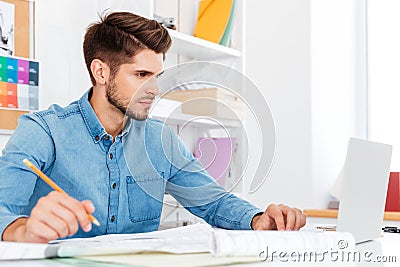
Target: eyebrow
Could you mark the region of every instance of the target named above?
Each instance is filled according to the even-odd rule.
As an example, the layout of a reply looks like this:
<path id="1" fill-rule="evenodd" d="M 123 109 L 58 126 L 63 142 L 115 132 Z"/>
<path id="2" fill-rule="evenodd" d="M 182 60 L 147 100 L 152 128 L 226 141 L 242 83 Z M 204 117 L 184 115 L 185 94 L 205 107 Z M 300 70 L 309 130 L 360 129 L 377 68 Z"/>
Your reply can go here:
<path id="1" fill-rule="evenodd" d="M 148 74 L 155 75 L 153 72 L 146 70 L 139 70 L 141 69 L 137 70 L 134 72 L 140 73 L 144 73 Z M 161 72 L 155 76 L 157 77 L 161 76 L 164 72 L 163 70 L 162 72 Z"/>

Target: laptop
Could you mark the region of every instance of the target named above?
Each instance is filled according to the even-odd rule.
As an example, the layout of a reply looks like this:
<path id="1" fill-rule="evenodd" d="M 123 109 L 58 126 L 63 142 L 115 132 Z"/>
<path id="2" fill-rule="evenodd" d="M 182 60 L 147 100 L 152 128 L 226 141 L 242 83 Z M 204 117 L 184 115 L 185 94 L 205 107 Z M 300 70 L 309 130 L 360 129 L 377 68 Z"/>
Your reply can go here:
<path id="1" fill-rule="evenodd" d="M 333 231 L 349 232 L 353 235 L 356 243 L 368 241 L 380 237 L 383 221 L 386 197 L 390 171 L 390 166 L 392 150 L 392 146 L 375 142 L 354 138 L 350 138 L 348 146 L 347 155 L 344 165 L 338 214 L 337 226 L 317 226 L 317 229 Z"/>

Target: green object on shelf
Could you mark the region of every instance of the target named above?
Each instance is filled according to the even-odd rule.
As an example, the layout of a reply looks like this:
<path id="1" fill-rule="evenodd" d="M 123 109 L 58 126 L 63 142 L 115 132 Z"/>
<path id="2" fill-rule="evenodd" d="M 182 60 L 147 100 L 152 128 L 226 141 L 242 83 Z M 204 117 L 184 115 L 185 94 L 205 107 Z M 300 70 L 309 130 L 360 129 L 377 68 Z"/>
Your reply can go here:
<path id="1" fill-rule="evenodd" d="M 237 0 L 234 0 L 232 6 L 230 15 L 227 26 L 221 39 L 220 44 L 224 46 L 230 46 L 232 37 L 233 26 L 235 14 L 235 12 L 237 4 Z"/>

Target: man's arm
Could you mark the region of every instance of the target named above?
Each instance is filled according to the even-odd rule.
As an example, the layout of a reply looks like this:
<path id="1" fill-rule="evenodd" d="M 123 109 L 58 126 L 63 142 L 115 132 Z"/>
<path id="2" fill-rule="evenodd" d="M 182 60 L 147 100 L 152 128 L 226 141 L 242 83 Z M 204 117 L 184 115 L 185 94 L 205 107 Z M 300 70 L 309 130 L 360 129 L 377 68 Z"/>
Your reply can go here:
<path id="1" fill-rule="evenodd" d="M 27 217 L 22 217 L 17 219 L 8 225 L 3 232 L 1 241 L 2 240 L 7 241 L 17 242 L 21 240 L 24 234 L 25 230 L 25 226 L 27 221 Z"/>
<path id="2" fill-rule="evenodd" d="M 90 222 L 87 217 L 86 212 L 93 212 L 94 208 L 89 201 L 80 202 L 66 195 L 56 192 L 52 192 L 48 195 L 41 198 L 30 214 L 23 214 L 25 208 L 28 204 L 36 183 L 37 177 L 34 173 L 23 164 L 23 159 L 27 158 L 39 168 L 45 172 L 50 168 L 54 159 L 54 145 L 50 133 L 47 133 L 46 124 L 33 114 L 19 118 L 19 125 L 7 144 L 0 159 L 0 234 L 1 240 L 8 241 L 33 242 L 42 242 L 46 243 L 51 240 L 71 235 L 77 231 L 78 227 L 78 220 L 81 224 L 82 228 L 89 231 Z"/>
<path id="3" fill-rule="evenodd" d="M 246 201 L 228 192 L 216 183 L 214 179 L 209 176 L 201 165 L 185 147 L 182 141 L 171 131 L 171 153 L 170 157 L 171 165 L 171 178 L 168 180 L 166 190 L 172 195 L 187 209 L 194 214 L 204 219 L 211 225 L 229 229 L 279 229 L 296 230 L 305 225 L 305 217 L 300 210 L 281 205 L 270 204 L 265 212 Z"/>
<path id="4" fill-rule="evenodd" d="M 223 188 L 205 171 L 203 167 L 186 148 L 182 141 L 171 130 L 171 141 L 170 146 L 171 155 L 168 156 L 171 163 L 171 177 L 167 182 L 166 190 L 173 196 L 188 210 L 192 213 L 204 219 L 211 225 L 229 229 L 247 229 L 268 230 L 272 229 L 285 230 L 297 230 L 305 225 L 305 216 L 299 209 L 295 209 L 282 205 L 277 205 L 271 204 L 264 212 L 250 203 L 228 192 Z"/>
<path id="5" fill-rule="evenodd" d="M 10 224 L 16 222 L 20 218 L 27 217 L 29 214 L 23 214 L 24 207 L 28 205 L 31 196 L 35 186 L 37 177 L 23 164 L 22 159 L 27 158 L 38 165 L 43 169 L 48 168 L 48 163 L 52 161 L 53 151 L 53 144 L 50 137 L 42 126 L 38 117 L 32 114 L 23 116 L 19 119 L 17 129 L 16 129 L 3 150 L 3 154 L 0 158 L 0 234 L 2 235 L 6 227 Z"/>

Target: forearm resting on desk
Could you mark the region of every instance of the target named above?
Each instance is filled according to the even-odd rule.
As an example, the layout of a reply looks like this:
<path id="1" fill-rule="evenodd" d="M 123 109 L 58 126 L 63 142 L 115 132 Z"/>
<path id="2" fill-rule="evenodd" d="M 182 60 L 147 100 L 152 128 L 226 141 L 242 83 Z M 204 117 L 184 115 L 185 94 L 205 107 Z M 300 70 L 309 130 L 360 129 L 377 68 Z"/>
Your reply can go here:
<path id="1" fill-rule="evenodd" d="M 26 227 L 26 223 L 28 219 L 28 218 L 23 217 L 25 218 L 19 218 L 10 224 L 4 231 L 1 240 L 6 241 L 19 242 L 23 242 L 24 240 L 23 236 L 24 236 L 25 231 Z"/>

